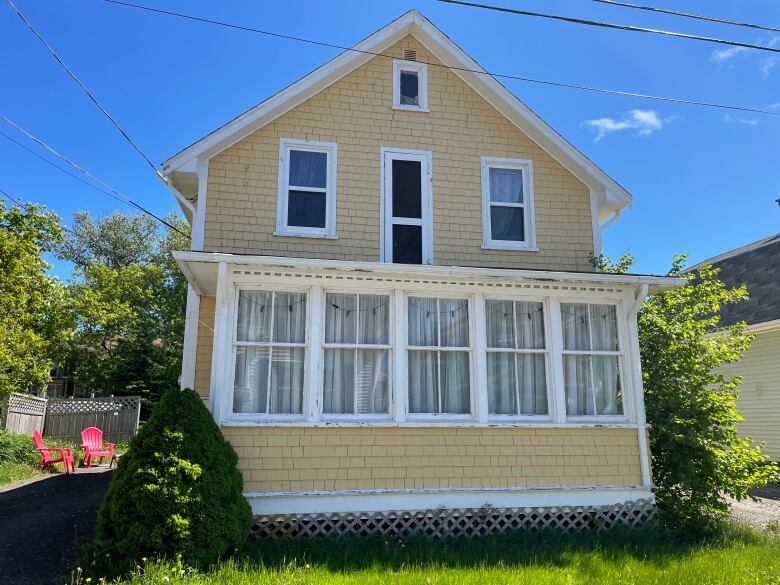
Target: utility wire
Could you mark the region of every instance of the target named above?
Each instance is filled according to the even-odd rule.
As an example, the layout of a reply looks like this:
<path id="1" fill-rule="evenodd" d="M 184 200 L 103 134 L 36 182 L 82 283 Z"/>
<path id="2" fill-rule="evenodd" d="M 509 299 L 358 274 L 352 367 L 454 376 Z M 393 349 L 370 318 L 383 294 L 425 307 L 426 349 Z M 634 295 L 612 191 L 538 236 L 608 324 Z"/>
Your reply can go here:
<path id="1" fill-rule="evenodd" d="M 780 116 L 780 112 L 763 109 L 663 96 L 639 93 L 605 88 L 601 88 L 525 77 L 514 75 L 488 72 L 483 70 L 452 66 L 426 61 L 418 61 L 426 65 L 456 71 L 467 72 L 499 78 L 563 88 L 599 93 L 705 107 Z M 256 28 L 179 13 L 118 0 L 102 0 L 108 3 L 197 22 L 303 43 L 390 59 L 395 59 L 395 56 L 361 49 L 284 34 L 269 31 Z"/>
<path id="2" fill-rule="evenodd" d="M 102 113 L 115 127 L 129 144 L 134 148 L 152 169 L 158 177 L 166 181 L 158 169 L 150 159 L 130 137 L 127 133 L 100 103 L 94 95 L 65 63 L 55 51 L 25 17 L 11 0 L 6 0 L 9 5 L 22 21 L 51 54 L 60 65 L 85 93 L 94 104 Z"/>
<path id="3" fill-rule="evenodd" d="M 755 44 L 696 35 L 664 30 L 647 28 L 592 20 L 546 13 L 535 12 L 485 4 L 469 2 L 462 0 L 436 0 L 437 2 L 459 5 L 512 14 L 557 20 L 576 24 L 634 32 L 647 33 L 732 46 L 772 52 L 780 53 L 780 48 L 769 47 Z"/>
<path id="4" fill-rule="evenodd" d="M 0 112 L 0 118 L 8 124 L 22 133 L 42 147 L 50 152 L 83 174 L 107 189 L 119 200 L 132 206 L 144 213 L 148 215 L 167 227 L 186 237 L 190 236 L 183 232 L 168 222 L 124 195 L 77 164 L 11 120 Z"/>
<path id="5" fill-rule="evenodd" d="M 686 18 L 750 28 L 775 32 L 780 32 L 780 28 L 764 25 L 724 19 L 708 16 L 677 11 L 669 9 L 641 5 L 613 0 L 592 0 L 592 1 L 604 4 L 620 7 L 647 11 L 678 16 Z"/>

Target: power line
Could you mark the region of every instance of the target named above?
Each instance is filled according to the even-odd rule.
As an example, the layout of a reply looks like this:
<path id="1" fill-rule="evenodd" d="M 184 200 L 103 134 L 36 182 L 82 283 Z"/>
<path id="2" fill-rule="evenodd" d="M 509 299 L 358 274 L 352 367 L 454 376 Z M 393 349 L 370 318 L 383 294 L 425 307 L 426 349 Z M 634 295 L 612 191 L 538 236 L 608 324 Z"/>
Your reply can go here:
<path id="1" fill-rule="evenodd" d="M 189 236 L 168 222 L 124 195 L 77 164 L 11 120 L 0 112 L 0 118 L 7 123 L 50 152 L 83 174 L 107 189 L 112 193 L 121 201 L 130 205 L 153 218 L 170 229 L 174 230 L 182 236 L 189 237 Z"/>
<path id="2" fill-rule="evenodd" d="M 6 0 L 9 5 L 22 21 L 51 54 L 60 65 L 85 93 L 94 104 L 102 113 L 115 127 L 129 144 L 135 149 L 158 176 L 164 180 L 164 178 L 152 161 L 130 137 L 127 133 L 99 102 L 92 92 L 87 88 L 70 68 L 65 63 L 56 52 L 37 31 L 11 0 Z"/>
<path id="3" fill-rule="evenodd" d="M 647 6 L 613 0 L 592 0 L 595 2 L 615 6 L 678 16 L 686 18 L 718 23 L 769 31 L 776 32 L 780 32 L 780 28 L 764 25 L 724 19 L 702 15 L 683 12 L 663 8 Z"/>
<path id="4" fill-rule="evenodd" d="M 477 3 L 468 2 L 463 0 L 435 0 L 439 2 L 465 6 L 500 12 L 562 21 L 576 24 L 634 32 L 647 33 L 732 46 L 772 52 L 780 53 L 780 48 L 765 46 L 737 41 L 728 40 L 664 30 L 647 28 L 592 20 L 545 13 L 535 12 Z"/>
<path id="5" fill-rule="evenodd" d="M 494 73 L 482 70 L 453 66 L 427 61 L 419 61 L 429 66 L 442 68 L 454 71 L 468 72 L 498 78 L 576 90 L 615 95 L 704 107 L 756 113 L 776 116 L 780 116 L 780 111 L 772 111 L 765 109 L 755 108 L 648 94 L 588 86 L 531 78 L 508 74 Z M 366 50 L 269 31 L 181 13 L 164 10 L 117 0 L 102 0 L 108 3 L 141 10 L 149 12 L 222 27 L 247 32 L 318 46 L 370 55 L 394 60 L 396 56 Z"/>

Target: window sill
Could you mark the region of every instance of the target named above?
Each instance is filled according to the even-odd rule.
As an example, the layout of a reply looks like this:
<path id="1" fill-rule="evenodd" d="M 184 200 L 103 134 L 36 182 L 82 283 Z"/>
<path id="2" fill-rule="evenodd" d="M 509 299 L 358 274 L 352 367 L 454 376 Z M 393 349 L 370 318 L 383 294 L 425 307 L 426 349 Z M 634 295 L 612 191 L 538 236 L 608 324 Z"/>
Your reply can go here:
<path id="1" fill-rule="evenodd" d="M 265 419 L 233 419 L 220 422 L 221 427 L 290 427 L 313 428 L 340 428 L 344 427 L 377 428 L 628 428 L 637 429 L 637 424 L 626 420 L 618 421 L 599 421 L 587 420 L 558 423 L 547 420 L 533 421 L 490 421 L 486 423 L 480 423 L 473 420 L 415 420 L 400 422 L 389 420 L 364 421 L 346 420 L 334 420 L 306 421 L 302 419 L 275 420 Z"/>
<path id="2" fill-rule="evenodd" d="M 274 236 L 285 237 L 298 237 L 305 238 L 322 239 L 337 240 L 340 238 L 334 234 L 320 234 L 304 232 L 281 231 L 277 231 L 272 232 Z"/>
<path id="3" fill-rule="evenodd" d="M 413 106 L 393 105 L 391 109 L 396 110 L 414 112 L 428 113 L 430 112 L 429 108 L 425 108 Z"/>
<path id="4" fill-rule="evenodd" d="M 490 242 L 484 243 L 484 241 L 480 248 L 487 250 L 503 250 L 527 252 L 538 252 L 539 248 L 534 245 L 528 244 L 517 244 L 498 242 Z"/>

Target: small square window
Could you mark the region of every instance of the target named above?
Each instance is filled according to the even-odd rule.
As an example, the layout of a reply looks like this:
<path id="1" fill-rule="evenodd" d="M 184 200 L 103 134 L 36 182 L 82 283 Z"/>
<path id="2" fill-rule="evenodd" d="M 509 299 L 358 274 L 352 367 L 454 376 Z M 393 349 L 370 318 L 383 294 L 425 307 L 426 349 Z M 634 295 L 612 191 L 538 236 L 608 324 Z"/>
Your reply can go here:
<path id="1" fill-rule="evenodd" d="M 427 64 L 412 61 L 394 60 L 393 65 L 393 108 L 418 111 L 428 111 L 427 86 Z"/>

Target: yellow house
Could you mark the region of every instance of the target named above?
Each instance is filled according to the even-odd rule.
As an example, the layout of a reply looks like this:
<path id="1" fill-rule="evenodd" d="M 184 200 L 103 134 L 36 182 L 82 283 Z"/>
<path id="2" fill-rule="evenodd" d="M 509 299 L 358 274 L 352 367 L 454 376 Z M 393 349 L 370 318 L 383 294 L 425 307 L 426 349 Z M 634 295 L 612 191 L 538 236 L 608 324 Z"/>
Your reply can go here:
<path id="1" fill-rule="evenodd" d="M 647 292 L 677 285 L 677 278 L 595 273 L 588 256 L 600 254 L 603 229 L 633 202 L 630 194 L 553 130 L 417 11 L 412 10 L 298 81 L 172 157 L 163 165 L 167 181 L 192 225 L 192 250 L 174 253 L 189 282 L 182 386 L 195 388 L 238 453 L 246 490 L 260 533 L 390 532 L 418 527 L 443 514 L 451 520 L 448 532 L 469 532 L 489 514 L 493 528 L 548 523 L 581 528 L 593 519 L 641 521 L 653 503 L 635 314 Z"/>

